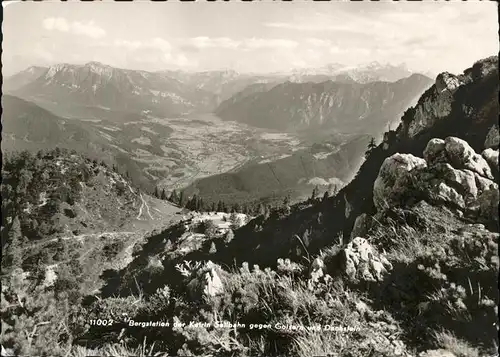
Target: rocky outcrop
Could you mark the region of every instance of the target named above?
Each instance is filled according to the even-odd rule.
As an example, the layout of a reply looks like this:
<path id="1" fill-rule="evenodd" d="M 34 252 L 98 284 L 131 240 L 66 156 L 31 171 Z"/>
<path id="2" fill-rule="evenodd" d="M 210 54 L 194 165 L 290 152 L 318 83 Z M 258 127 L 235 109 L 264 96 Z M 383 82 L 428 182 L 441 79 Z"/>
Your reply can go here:
<path id="1" fill-rule="evenodd" d="M 485 144 L 484 142 L 484 147 L 487 149 L 491 148 L 494 149 L 498 149 L 500 142 L 500 137 L 498 125 L 494 124 L 490 129 L 486 137 Z"/>
<path id="2" fill-rule="evenodd" d="M 493 181 L 492 166 L 497 169 L 498 152 L 491 149 L 485 150 L 482 155 L 477 154 L 466 141 L 455 137 L 448 137 L 444 140 L 440 139 L 431 139 L 423 152 L 424 160 L 407 154 L 395 154 L 385 160 L 373 187 L 374 205 L 380 210 L 392 205 L 401 206 L 406 204 L 409 197 L 418 196 L 432 203 L 447 205 L 465 212 L 474 212 L 488 221 L 498 221 L 498 185 Z"/>
<path id="3" fill-rule="evenodd" d="M 495 150 L 491 148 L 487 148 L 489 149 L 484 150 L 482 154 L 482 156 L 486 161 L 490 167 L 492 173 L 496 180 L 498 180 L 499 176 L 499 150 L 497 149 Z"/>
<path id="4" fill-rule="evenodd" d="M 445 139 L 445 150 L 450 163 L 457 169 L 467 169 L 477 173 L 481 176 L 485 177 L 489 179 L 493 179 L 491 169 L 485 159 L 474 151 L 466 141 L 455 137 L 449 137 Z"/>
<path id="5" fill-rule="evenodd" d="M 187 269 L 180 267 L 176 268 L 181 272 L 181 274 L 188 278 L 187 289 L 189 294 L 192 299 L 208 298 L 216 296 L 223 292 L 224 286 L 219 275 L 220 268 L 210 261 L 209 261 L 204 264 L 197 263 L 194 267 L 189 266 L 189 264 L 186 265 Z"/>
<path id="6" fill-rule="evenodd" d="M 311 265 L 309 273 L 308 285 L 308 289 L 313 290 L 316 285 L 321 282 L 327 282 L 331 277 L 327 274 L 325 272 L 325 264 L 323 260 L 319 257 L 315 258 Z"/>
<path id="7" fill-rule="evenodd" d="M 379 171 L 379 174 L 374 184 L 373 195 L 374 204 L 377 209 L 382 209 L 389 206 L 400 203 L 401 195 L 406 192 L 408 184 L 408 180 L 410 177 L 408 173 L 414 169 L 426 167 L 426 161 L 410 154 L 401 154 L 397 153 L 385 159 Z"/>
<path id="8" fill-rule="evenodd" d="M 204 277 L 204 281 L 205 285 L 203 291 L 204 295 L 207 297 L 213 297 L 221 293 L 222 293 L 224 288 L 221 280 L 216 270 L 212 267 L 209 271 L 205 272 Z"/>
<path id="9" fill-rule="evenodd" d="M 366 239 L 359 237 L 355 237 L 341 252 L 341 262 L 343 271 L 348 278 L 352 281 L 381 281 L 386 273 L 392 269 L 391 263 L 386 259 L 384 255 L 377 252 L 375 248 L 370 245 Z"/>
<path id="10" fill-rule="evenodd" d="M 415 113 L 412 121 L 404 124 L 406 126 L 403 131 L 407 133 L 408 137 L 413 137 L 425 130 L 433 126 L 437 121 L 446 117 L 451 113 L 452 109 L 453 95 L 459 87 L 465 83 L 463 76 L 456 76 L 447 72 L 444 72 L 437 76 L 435 84 L 432 90 L 424 97 L 422 99 L 415 108 Z"/>

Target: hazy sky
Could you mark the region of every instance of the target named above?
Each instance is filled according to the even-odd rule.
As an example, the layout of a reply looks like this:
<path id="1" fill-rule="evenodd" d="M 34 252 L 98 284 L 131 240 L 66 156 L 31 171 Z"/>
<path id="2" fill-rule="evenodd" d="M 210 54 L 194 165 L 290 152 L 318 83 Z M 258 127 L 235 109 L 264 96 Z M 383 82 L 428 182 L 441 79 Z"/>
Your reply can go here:
<path id="1" fill-rule="evenodd" d="M 410 3 L 404 2 L 335 2 L 323 3 L 301 2 L 286 3 L 278 2 L 207 2 L 183 3 L 170 1 L 166 3 L 140 2 L 123 3 L 111 2 L 18 2 L 4 7 L 2 60 L 5 76 L 34 65 L 49 65 L 57 63 L 82 63 L 98 61 L 118 67 L 150 70 L 173 69 L 200 70 L 230 68 L 240 71 L 265 72 L 287 70 L 293 67 L 316 67 L 330 63 L 357 64 L 375 61 L 397 64 L 404 62 L 413 70 L 437 73 L 443 71 L 460 72 L 478 59 L 498 53 L 498 27 L 496 3 L 488 1 Z"/>

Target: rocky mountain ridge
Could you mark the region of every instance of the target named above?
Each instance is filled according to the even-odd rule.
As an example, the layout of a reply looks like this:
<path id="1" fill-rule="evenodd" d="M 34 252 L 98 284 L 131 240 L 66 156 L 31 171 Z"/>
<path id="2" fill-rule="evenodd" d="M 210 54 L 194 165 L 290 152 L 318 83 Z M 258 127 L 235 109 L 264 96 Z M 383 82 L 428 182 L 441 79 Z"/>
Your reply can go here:
<path id="1" fill-rule="evenodd" d="M 111 110 L 140 113 L 146 111 L 160 116 L 177 115 L 199 109 L 210 110 L 215 104 L 215 99 L 213 94 L 197 88 L 191 88 L 172 78 L 160 73 L 130 70 L 116 68 L 97 62 L 90 62 L 83 65 L 57 64 L 43 70 L 36 70 L 28 83 L 19 87 L 17 79 L 22 76 L 27 77 L 33 70 L 29 69 L 6 80 L 5 90 L 24 99 L 33 100 L 40 104 L 50 105 L 50 109 L 61 115 L 63 109 L 59 108 L 70 105 L 81 107 L 94 107 L 106 110 Z"/>
<path id="2" fill-rule="evenodd" d="M 431 80 L 424 76 L 415 74 L 393 83 L 387 82 L 371 82 L 367 84 L 351 83 L 342 83 L 330 81 L 319 83 L 296 83 L 286 82 L 278 85 L 268 90 L 263 86 L 252 92 L 241 93 L 224 102 L 216 109 L 215 113 L 224 120 L 234 120 L 255 126 L 279 130 L 294 131 L 321 131 L 334 129 L 341 132 L 355 132 L 368 134 L 383 130 L 390 124 L 431 84 Z"/>

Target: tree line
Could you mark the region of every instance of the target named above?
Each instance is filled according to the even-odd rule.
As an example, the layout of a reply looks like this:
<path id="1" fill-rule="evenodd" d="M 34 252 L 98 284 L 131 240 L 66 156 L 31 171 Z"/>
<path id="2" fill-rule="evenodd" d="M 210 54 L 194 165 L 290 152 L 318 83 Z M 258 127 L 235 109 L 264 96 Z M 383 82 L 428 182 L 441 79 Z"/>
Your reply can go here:
<path id="1" fill-rule="evenodd" d="M 176 205 L 193 211 L 204 212 L 212 212 L 241 213 L 256 216 L 264 215 L 269 216 L 273 210 L 280 209 L 290 210 L 291 200 L 290 195 L 286 195 L 281 201 L 272 205 L 261 202 L 257 202 L 241 204 L 237 203 L 229 204 L 220 199 L 218 202 L 207 202 L 197 194 L 193 194 L 190 198 L 184 191 L 178 191 L 174 189 L 169 195 L 166 190 L 156 187 L 152 195 L 159 199 L 168 201 Z M 337 194 L 339 189 L 336 185 L 330 184 L 320 199 L 320 190 L 317 185 L 313 188 L 310 198 L 305 202 L 310 203 L 314 203 L 321 200 L 325 200 Z"/>

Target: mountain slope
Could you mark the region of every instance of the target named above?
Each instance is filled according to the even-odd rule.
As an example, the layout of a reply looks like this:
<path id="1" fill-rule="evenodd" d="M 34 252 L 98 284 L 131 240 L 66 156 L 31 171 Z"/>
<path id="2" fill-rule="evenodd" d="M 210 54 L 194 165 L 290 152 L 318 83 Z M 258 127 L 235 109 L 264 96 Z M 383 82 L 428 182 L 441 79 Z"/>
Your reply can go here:
<path id="1" fill-rule="evenodd" d="M 466 140 L 476 152 L 482 152 L 484 148 L 484 141 L 490 129 L 498 122 L 498 57 L 492 57 L 478 62 L 459 76 L 444 74 L 438 76 L 436 83 L 423 94 L 415 107 L 408 109 L 402 117 L 402 122 L 396 131 L 386 133 L 384 142 L 377 147 L 363 164 L 355 177 L 336 197 L 329 199 L 327 205 L 319 205 L 300 210 L 285 218 L 266 222 L 263 230 L 259 235 L 262 239 L 251 239 L 253 232 L 252 223 L 245 227 L 222 256 L 233 257 L 239 252 L 241 260 L 261 264 L 273 264 L 276 256 L 285 256 L 298 245 L 298 241 L 292 238 L 296 233 L 300 236 L 311 227 L 317 232 L 309 247 L 311 253 L 331 243 L 333 238 L 341 234 L 348 240 L 356 218 L 363 213 L 372 214 L 375 210 L 373 199 L 373 185 L 383 162 L 387 157 L 399 152 L 421 156 L 430 139 L 454 136 Z M 317 224 L 321 215 L 337 218 L 333 220 L 325 220 L 322 224 Z M 258 252 L 275 252 L 263 255 Z M 255 221 L 254 225 L 263 224 Z"/>
<path id="2" fill-rule="evenodd" d="M 82 110 L 86 108 L 95 108 L 118 111 L 138 113 L 148 111 L 159 116 L 173 115 L 192 111 L 198 109 L 205 110 L 215 105 L 213 95 L 205 91 L 183 85 L 177 80 L 160 73 L 120 69 L 96 62 L 90 62 L 84 65 L 58 64 L 44 70 L 42 74 L 22 86 L 15 87 L 12 91 L 14 95 L 41 103 L 54 104 L 54 110 L 61 110 L 56 114 L 63 115 L 63 108 L 71 113 L 70 107 L 75 106 Z M 26 76 L 26 71 L 15 75 L 19 77 Z M 15 80 L 10 78 L 9 82 Z"/>
<path id="3" fill-rule="evenodd" d="M 320 131 L 328 129 L 344 132 L 373 133 L 379 131 L 394 120 L 407 106 L 431 84 L 430 78 L 420 75 L 413 75 L 394 83 L 384 82 L 374 82 L 366 84 L 352 83 L 342 83 L 329 81 L 321 83 L 292 83 L 288 82 L 278 85 L 267 91 L 260 91 L 240 94 L 224 102 L 216 109 L 215 113 L 224 120 L 233 120 L 259 127 L 281 130 L 294 131 L 308 130 L 313 131 Z"/>
<path id="4" fill-rule="evenodd" d="M 36 150 L 53 148 L 55 146 L 64 147 L 77 150 L 81 152 L 88 152 L 99 143 L 97 135 L 88 127 L 77 121 L 66 120 L 40 107 L 35 104 L 11 95 L 4 94 L 2 97 L 2 145 L 3 149 L 8 151 L 15 150 L 32 149 Z"/>
<path id="5" fill-rule="evenodd" d="M 2 86 L 2 92 L 7 92 L 16 90 L 34 81 L 44 74 L 48 69 L 45 67 L 32 66 L 27 69 L 4 79 Z"/>

